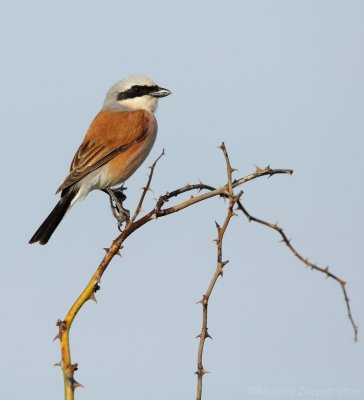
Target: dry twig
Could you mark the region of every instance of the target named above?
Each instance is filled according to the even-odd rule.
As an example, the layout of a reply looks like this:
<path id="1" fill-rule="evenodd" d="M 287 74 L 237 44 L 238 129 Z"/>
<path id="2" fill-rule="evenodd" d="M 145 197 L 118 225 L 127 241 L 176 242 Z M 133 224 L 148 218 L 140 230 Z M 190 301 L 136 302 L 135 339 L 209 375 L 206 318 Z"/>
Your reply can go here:
<path id="1" fill-rule="evenodd" d="M 242 211 L 245 215 L 249 221 L 253 221 L 270 228 L 276 231 L 280 234 L 281 238 L 281 242 L 286 244 L 287 246 L 293 254 L 295 256 L 308 267 L 312 270 L 315 270 L 326 275 L 327 278 L 331 278 L 338 282 L 343 292 L 349 319 L 353 329 L 354 335 L 354 341 L 357 342 L 358 336 L 358 327 L 355 323 L 352 314 L 349 302 L 350 300 L 348 297 L 346 287 L 346 282 L 330 271 L 329 270 L 329 265 L 323 268 L 312 262 L 307 258 L 303 257 L 293 246 L 284 231 L 277 223 L 273 224 L 261 219 L 255 217 L 250 214 L 239 200 L 237 203 L 238 205 L 238 209 Z"/>
<path id="2" fill-rule="evenodd" d="M 197 370 L 195 373 L 197 376 L 197 389 L 196 400 L 201 400 L 202 396 L 202 384 L 203 376 L 209 372 L 203 368 L 203 355 L 204 345 L 206 338 L 212 338 L 208 332 L 207 321 L 208 323 L 208 305 L 209 299 L 217 281 L 218 277 L 223 275 L 223 269 L 229 261 L 223 261 L 222 251 L 223 247 L 223 240 L 224 236 L 232 217 L 236 215 L 234 211 L 234 207 L 240 199 L 243 193 L 241 190 L 237 196 L 234 196 L 232 184 L 232 174 L 234 170 L 231 166 L 227 152 L 224 143 L 220 147 L 224 154 L 226 163 L 228 180 L 228 190 L 229 204 L 226 217 L 222 226 L 221 226 L 215 221 L 218 236 L 215 241 L 217 246 L 217 266 L 207 290 L 198 302 L 202 304 L 202 327 L 201 332 L 197 337 L 199 340 Z"/>

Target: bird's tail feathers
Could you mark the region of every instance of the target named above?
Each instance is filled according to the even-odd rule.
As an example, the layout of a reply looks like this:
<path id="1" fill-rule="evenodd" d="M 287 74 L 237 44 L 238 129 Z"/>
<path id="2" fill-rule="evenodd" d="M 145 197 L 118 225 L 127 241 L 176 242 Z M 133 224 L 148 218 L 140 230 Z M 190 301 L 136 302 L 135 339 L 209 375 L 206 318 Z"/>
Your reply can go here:
<path id="1" fill-rule="evenodd" d="M 65 215 L 67 211 L 70 207 L 72 201 L 77 193 L 76 191 L 71 191 L 66 189 L 62 194 L 61 198 L 55 207 L 41 225 L 30 240 L 29 242 L 30 244 L 38 242 L 42 245 L 46 244 Z"/>

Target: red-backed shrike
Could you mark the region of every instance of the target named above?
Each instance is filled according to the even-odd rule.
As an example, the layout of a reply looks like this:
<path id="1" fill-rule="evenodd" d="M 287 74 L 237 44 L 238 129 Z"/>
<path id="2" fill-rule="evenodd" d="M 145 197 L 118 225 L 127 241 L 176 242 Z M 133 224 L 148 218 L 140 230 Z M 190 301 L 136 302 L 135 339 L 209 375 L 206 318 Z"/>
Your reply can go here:
<path id="1" fill-rule="evenodd" d="M 61 199 L 30 240 L 29 243 L 35 243 L 46 244 L 68 210 L 78 201 L 86 197 L 91 190 L 98 189 L 104 190 L 125 182 L 137 169 L 147 157 L 155 141 L 157 132 L 157 123 L 153 113 L 157 109 L 158 98 L 167 96 L 172 93 L 167 89 L 159 87 L 150 79 L 144 76 L 132 76 L 118 82 L 109 89 L 102 108 L 92 122 L 81 145 L 75 155 L 71 164 L 70 172 L 56 193 L 61 192 Z"/>

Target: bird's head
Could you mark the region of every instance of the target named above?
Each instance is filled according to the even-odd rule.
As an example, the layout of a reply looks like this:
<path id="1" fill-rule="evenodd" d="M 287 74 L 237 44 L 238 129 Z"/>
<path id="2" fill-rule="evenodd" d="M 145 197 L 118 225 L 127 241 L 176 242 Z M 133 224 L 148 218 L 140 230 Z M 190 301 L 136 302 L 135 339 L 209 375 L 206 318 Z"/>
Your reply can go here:
<path id="1" fill-rule="evenodd" d="M 121 80 L 113 85 L 109 90 L 106 96 L 103 107 L 104 110 L 110 109 L 113 110 L 134 110 L 143 109 L 154 113 L 157 107 L 158 98 L 167 96 L 172 93 L 167 89 L 159 87 L 155 82 L 146 76 L 134 75 Z"/>

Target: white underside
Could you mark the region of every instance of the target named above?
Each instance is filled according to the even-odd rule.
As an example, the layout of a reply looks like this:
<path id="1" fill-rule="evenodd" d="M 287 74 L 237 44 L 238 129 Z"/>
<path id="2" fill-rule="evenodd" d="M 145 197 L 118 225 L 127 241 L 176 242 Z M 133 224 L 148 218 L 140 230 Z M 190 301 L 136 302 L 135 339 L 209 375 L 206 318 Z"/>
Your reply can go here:
<path id="1" fill-rule="evenodd" d="M 73 199 L 70 205 L 70 208 L 77 202 L 84 199 L 88 194 L 91 191 L 95 189 L 104 189 L 108 187 L 109 180 L 107 178 L 108 174 L 107 173 L 107 164 L 101 167 L 90 173 L 84 178 L 79 182 L 74 185 L 74 189 L 76 190 L 78 189 L 76 196 Z"/>

